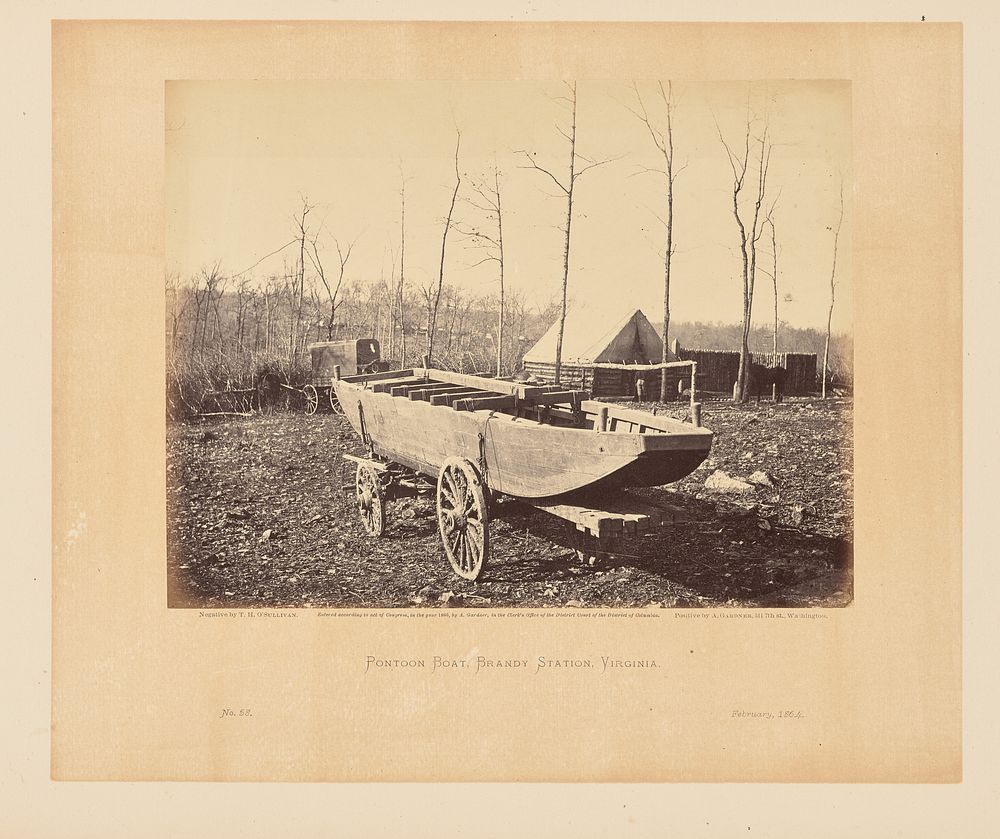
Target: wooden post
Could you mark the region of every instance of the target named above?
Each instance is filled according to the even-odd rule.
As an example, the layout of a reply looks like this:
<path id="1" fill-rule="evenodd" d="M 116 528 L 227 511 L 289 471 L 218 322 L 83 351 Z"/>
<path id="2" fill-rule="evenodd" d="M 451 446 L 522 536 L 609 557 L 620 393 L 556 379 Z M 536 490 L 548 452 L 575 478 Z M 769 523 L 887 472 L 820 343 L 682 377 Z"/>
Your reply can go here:
<path id="1" fill-rule="evenodd" d="M 697 362 L 691 362 L 690 398 L 692 409 L 692 416 L 695 414 L 693 414 L 696 397 L 696 378 Z"/>
<path id="2" fill-rule="evenodd" d="M 426 369 L 430 367 L 430 356 L 427 354 L 423 354 L 421 357 L 421 366 Z"/>
<path id="3" fill-rule="evenodd" d="M 691 408 L 692 414 L 692 422 L 695 427 L 701 427 L 701 415 L 702 403 L 698 402 L 692 402 Z"/>
<path id="4" fill-rule="evenodd" d="M 341 379 L 341 365 L 334 365 L 334 377 L 337 381 Z"/>
<path id="5" fill-rule="evenodd" d="M 602 432 L 606 432 L 608 428 L 608 407 L 604 406 L 599 409 L 598 416 L 597 431 Z"/>

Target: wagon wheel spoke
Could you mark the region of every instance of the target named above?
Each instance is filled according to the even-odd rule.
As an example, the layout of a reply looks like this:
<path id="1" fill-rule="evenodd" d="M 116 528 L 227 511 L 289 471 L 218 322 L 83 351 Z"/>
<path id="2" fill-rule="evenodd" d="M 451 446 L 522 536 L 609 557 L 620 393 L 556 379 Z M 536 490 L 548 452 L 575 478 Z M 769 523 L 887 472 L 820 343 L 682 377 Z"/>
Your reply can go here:
<path id="1" fill-rule="evenodd" d="M 452 503 L 454 508 L 458 510 L 459 504 L 459 499 L 461 496 L 456 483 L 455 477 L 446 469 L 443 473 L 445 483 L 442 488 L 449 499 Z"/>
<path id="2" fill-rule="evenodd" d="M 457 458 L 449 458 L 442 467 L 439 474 L 437 489 L 437 504 L 439 528 L 445 552 L 454 572 L 463 579 L 474 580 L 478 578 L 489 555 L 488 510 L 482 484 L 475 466 L 468 460 Z"/>
<path id="3" fill-rule="evenodd" d="M 483 531 L 484 533 L 482 522 L 471 518 L 466 521 L 466 527 L 468 531 L 471 531 L 472 538 L 476 544 L 481 544 L 483 540 Z"/>
<path id="4" fill-rule="evenodd" d="M 366 532 L 375 537 L 381 536 L 384 530 L 385 520 L 385 499 L 383 490 L 377 474 L 371 466 L 365 463 L 358 463 L 356 478 L 356 492 L 359 515 Z"/>
<path id="5" fill-rule="evenodd" d="M 465 538 L 467 557 L 467 567 L 471 570 L 475 565 L 478 559 L 479 553 L 477 544 L 474 539 L 470 539 L 468 533 L 466 533 L 466 540 Z"/>
<path id="6" fill-rule="evenodd" d="M 456 511 L 459 507 L 459 501 L 450 488 L 449 488 L 446 483 L 442 485 L 442 499 L 447 503 L 450 508 L 450 511 Z"/>
<path id="7" fill-rule="evenodd" d="M 469 516 L 476 513 L 476 499 L 473 493 L 470 490 L 465 497 L 464 502 L 463 515 Z"/>
<path id="8" fill-rule="evenodd" d="M 471 571 L 475 565 L 475 555 L 472 549 L 472 544 L 469 540 L 469 533 L 467 530 L 462 532 L 462 567 L 467 571 Z"/>

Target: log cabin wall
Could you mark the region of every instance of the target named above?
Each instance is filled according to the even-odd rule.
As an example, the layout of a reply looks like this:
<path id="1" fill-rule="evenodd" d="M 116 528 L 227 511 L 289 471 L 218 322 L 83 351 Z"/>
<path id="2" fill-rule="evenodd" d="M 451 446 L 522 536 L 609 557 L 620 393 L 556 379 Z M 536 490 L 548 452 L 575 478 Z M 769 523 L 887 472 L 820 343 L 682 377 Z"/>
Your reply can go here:
<path id="1" fill-rule="evenodd" d="M 593 390 L 595 369 L 588 366 L 567 365 L 563 364 L 561 370 L 561 384 L 570 389 L 585 390 L 596 396 Z M 525 371 L 531 375 L 545 382 L 550 383 L 554 382 L 555 376 L 555 363 L 543 362 L 535 362 L 525 361 L 524 366 Z"/>
<path id="2" fill-rule="evenodd" d="M 621 370 L 574 365 L 563 365 L 561 371 L 561 384 L 572 389 L 587 390 L 594 398 L 605 397 L 633 398 L 635 394 L 635 381 L 637 373 L 629 370 Z M 524 366 L 525 371 L 535 377 L 548 383 L 554 382 L 554 364 L 549 363 L 525 361 Z M 644 377 L 646 384 L 646 399 L 650 401 L 657 400 L 659 396 L 660 378 L 660 371 L 647 371 L 640 374 Z M 691 378 L 688 371 L 668 370 L 668 386 L 671 396 L 678 393 L 678 380 L 682 380 L 686 387 Z M 700 388 L 701 379 L 700 374 L 698 380 Z"/>

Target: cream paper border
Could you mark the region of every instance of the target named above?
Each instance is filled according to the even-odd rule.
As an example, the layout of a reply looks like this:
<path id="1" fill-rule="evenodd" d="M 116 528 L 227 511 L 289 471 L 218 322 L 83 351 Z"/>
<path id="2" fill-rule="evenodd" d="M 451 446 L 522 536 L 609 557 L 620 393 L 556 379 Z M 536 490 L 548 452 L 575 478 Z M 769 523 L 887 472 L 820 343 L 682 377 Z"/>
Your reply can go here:
<path id="1" fill-rule="evenodd" d="M 56 779 L 181 780 L 408 780 L 956 782 L 961 779 L 961 28 L 955 25 L 481 24 L 57 22 L 53 31 L 53 394 L 53 628 L 52 773 Z M 846 610 L 820 611 L 816 619 L 754 620 L 543 618 L 380 618 L 212 620 L 165 608 L 163 408 L 163 80 L 257 78 L 848 78 L 853 84 L 855 145 L 856 549 L 855 603 Z M 498 677 L 460 682 L 363 674 L 365 654 L 462 656 L 472 646 L 501 655 L 619 654 L 660 660 L 661 670 L 603 682 L 573 674 L 546 681 Z M 802 709 L 805 721 L 765 733 L 729 715 L 744 706 Z M 223 707 L 254 707 L 251 725 L 221 725 L 215 715 Z"/>

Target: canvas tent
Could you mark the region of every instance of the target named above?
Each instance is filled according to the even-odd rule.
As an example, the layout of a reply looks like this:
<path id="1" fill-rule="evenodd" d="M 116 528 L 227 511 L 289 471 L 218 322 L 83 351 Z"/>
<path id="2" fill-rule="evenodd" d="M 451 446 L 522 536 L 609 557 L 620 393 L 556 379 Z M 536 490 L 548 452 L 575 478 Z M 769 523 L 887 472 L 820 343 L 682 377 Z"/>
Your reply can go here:
<path id="1" fill-rule="evenodd" d="M 567 312 L 563 338 L 561 384 L 589 391 L 595 396 L 630 396 L 634 393 L 636 373 L 628 370 L 612 370 L 593 366 L 601 362 L 649 364 L 662 361 L 662 339 L 641 310 L 634 308 L 615 313 L 600 307 L 573 306 Z M 545 381 L 554 381 L 556 347 L 559 326 L 557 320 L 524 357 L 524 369 L 530 374 Z M 648 393 L 654 385 L 658 390 L 658 373 L 647 376 Z M 672 353 L 668 353 L 668 361 L 678 360 Z"/>

